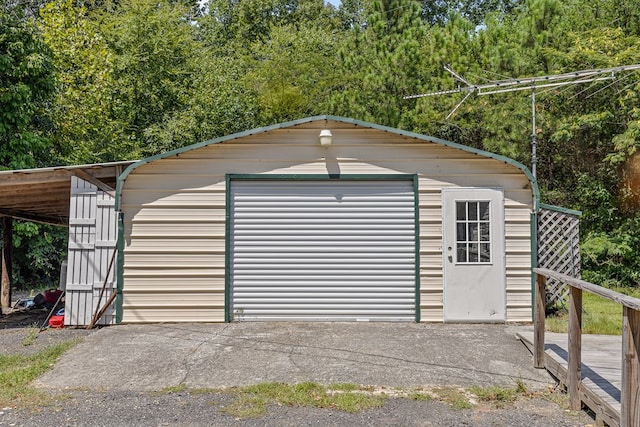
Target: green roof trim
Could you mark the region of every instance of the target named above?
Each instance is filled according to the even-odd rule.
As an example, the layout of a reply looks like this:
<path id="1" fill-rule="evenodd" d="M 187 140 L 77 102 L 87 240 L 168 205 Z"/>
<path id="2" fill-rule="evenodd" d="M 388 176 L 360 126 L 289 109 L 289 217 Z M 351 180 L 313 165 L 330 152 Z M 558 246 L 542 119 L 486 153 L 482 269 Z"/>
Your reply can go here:
<path id="1" fill-rule="evenodd" d="M 540 203 L 539 206 L 542 209 L 550 210 L 558 212 L 572 215 L 577 216 L 582 216 L 582 212 L 577 210 L 572 209 L 559 206 L 551 205 L 543 203 Z"/>
<path id="2" fill-rule="evenodd" d="M 117 179 L 115 209 L 119 211 L 122 186 L 128 175 L 134 170 L 139 167 L 157 160 L 179 155 L 179 154 L 205 147 L 215 144 L 275 130 L 293 127 L 304 124 L 321 121 L 335 121 L 378 130 L 434 143 L 493 159 L 509 164 L 521 170 L 528 178 L 531 183 L 534 199 L 534 208 L 536 212 L 540 206 L 540 194 L 536 178 L 532 174 L 528 167 L 510 158 L 493 153 L 434 137 L 371 123 L 354 119 L 329 115 L 320 115 L 258 128 L 208 140 L 164 153 L 146 158 L 128 166 Z"/>

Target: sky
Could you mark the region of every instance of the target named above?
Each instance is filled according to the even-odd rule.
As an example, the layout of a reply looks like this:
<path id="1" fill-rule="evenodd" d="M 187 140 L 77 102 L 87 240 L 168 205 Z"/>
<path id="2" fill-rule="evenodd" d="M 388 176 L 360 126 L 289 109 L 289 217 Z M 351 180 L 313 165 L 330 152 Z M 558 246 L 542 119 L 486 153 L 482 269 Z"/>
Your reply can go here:
<path id="1" fill-rule="evenodd" d="M 326 0 L 327 2 L 328 3 L 329 3 L 337 7 L 340 5 L 340 1 L 342 0 Z"/>

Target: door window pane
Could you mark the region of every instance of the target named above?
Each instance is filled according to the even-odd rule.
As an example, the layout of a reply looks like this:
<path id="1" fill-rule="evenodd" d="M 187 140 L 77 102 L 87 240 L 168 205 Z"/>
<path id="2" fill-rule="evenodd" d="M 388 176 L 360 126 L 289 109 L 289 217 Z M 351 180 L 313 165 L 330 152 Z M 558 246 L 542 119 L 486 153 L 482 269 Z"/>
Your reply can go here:
<path id="1" fill-rule="evenodd" d="M 456 201 L 456 263 L 491 263 L 491 232 L 490 201 Z"/>
<path id="2" fill-rule="evenodd" d="M 490 226 L 489 222 L 482 222 L 480 223 L 479 224 L 480 230 L 479 241 L 484 242 L 488 242 L 490 239 Z"/>
<path id="3" fill-rule="evenodd" d="M 468 228 L 468 240 L 470 241 L 477 242 L 478 240 L 478 223 L 474 221 L 475 222 L 470 222 L 467 224 Z"/>
<path id="4" fill-rule="evenodd" d="M 480 257 L 479 261 L 483 263 L 488 263 L 491 261 L 490 254 L 490 244 L 486 243 L 481 243 L 480 246 L 480 251 L 479 255 Z"/>
<path id="5" fill-rule="evenodd" d="M 465 243 L 458 243 L 457 246 L 456 252 L 457 262 L 467 262 L 467 244 Z"/>
<path id="6" fill-rule="evenodd" d="M 467 240 L 466 225 L 465 223 L 459 223 L 455 226 L 457 226 L 457 236 L 456 241 L 461 242 L 466 242 Z"/>
<path id="7" fill-rule="evenodd" d="M 476 220 L 478 217 L 478 203 L 476 202 L 466 202 L 468 206 L 468 219 L 471 220 Z"/>
<path id="8" fill-rule="evenodd" d="M 478 244 L 476 243 L 470 243 L 469 246 L 469 257 L 468 262 L 471 263 L 477 263 L 478 261 Z"/>
<path id="9" fill-rule="evenodd" d="M 462 221 L 466 220 L 467 216 L 466 214 L 467 210 L 466 204 L 462 203 L 456 202 L 456 219 Z"/>
<path id="10" fill-rule="evenodd" d="M 480 202 L 479 205 L 479 219 L 481 220 L 488 221 L 490 213 L 489 212 L 489 202 Z"/>

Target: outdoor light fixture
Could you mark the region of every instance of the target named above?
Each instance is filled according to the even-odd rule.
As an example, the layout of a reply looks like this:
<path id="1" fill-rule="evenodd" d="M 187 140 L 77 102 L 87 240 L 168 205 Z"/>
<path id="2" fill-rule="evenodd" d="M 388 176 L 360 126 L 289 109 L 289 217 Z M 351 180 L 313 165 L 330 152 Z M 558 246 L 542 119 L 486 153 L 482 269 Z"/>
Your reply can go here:
<path id="1" fill-rule="evenodd" d="M 320 133 L 319 137 L 321 146 L 327 146 L 331 145 L 332 141 L 332 135 L 331 131 L 327 129 L 323 129 Z"/>

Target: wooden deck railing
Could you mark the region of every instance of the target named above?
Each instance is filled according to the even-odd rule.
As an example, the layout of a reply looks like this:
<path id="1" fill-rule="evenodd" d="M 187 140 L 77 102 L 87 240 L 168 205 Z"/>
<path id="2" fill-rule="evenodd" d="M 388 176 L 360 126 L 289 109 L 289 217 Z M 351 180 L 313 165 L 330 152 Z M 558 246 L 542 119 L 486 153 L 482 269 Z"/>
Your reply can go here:
<path id="1" fill-rule="evenodd" d="M 640 425 L 640 299 L 630 297 L 600 286 L 543 268 L 535 268 L 536 282 L 534 345 L 534 366 L 538 368 L 545 368 L 544 332 L 545 328 L 545 290 L 547 278 L 552 278 L 570 286 L 569 301 L 568 359 L 567 388 L 570 399 L 571 408 L 577 410 L 581 408 L 581 353 L 582 331 L 582 290 L 601 296 L 623 306 L 622 327 L 622 375 L 620 427 L 636 427 Z"/>

